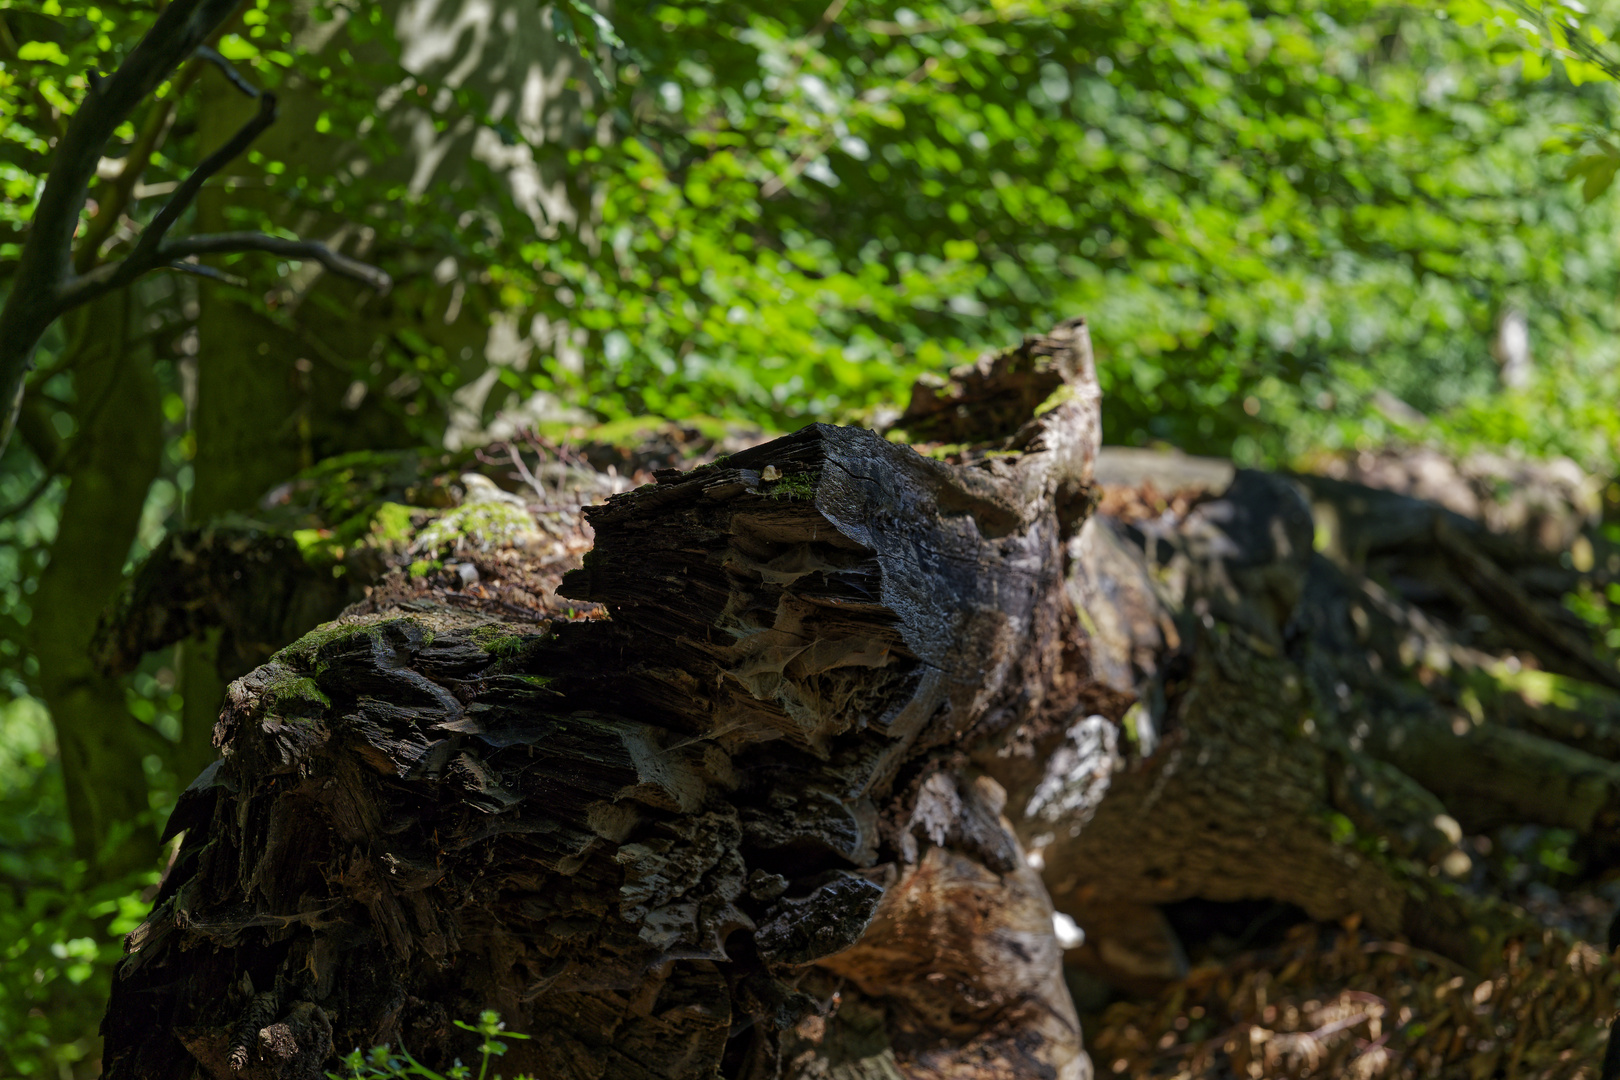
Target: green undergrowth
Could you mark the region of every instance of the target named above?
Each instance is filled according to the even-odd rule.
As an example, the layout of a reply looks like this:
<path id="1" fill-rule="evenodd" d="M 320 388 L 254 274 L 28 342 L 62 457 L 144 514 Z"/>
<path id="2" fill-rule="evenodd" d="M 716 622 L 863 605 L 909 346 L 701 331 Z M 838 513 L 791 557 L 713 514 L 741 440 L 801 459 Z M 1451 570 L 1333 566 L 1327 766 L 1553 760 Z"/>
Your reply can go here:
<path id="1" fill-rule="evenodd" d="M 678 420 L 656 415 L 638 415 L 585 426 L 563 422 L 543 422 L 537 426 L 541 435 L 556 442 L 575 444 L 591 443 L 628 449 L 638 449 L 657 436 L 675 431 L 692 431 L 706 441 L 718 443 L 739 432 L 752 430 L 751 426 L 737 421 L 698 414 L 680 415 Z"/>
<path id="2" fill-rule="evenodd" d="M 418 534 L 414 546 L 416 551 L 434 555 L 454 554 L 465 548 L 486 552 L 496 547 L 502 546 L 535 529 L 534 521 L 522 507 L 504 501 L 481 500 L 469 502 L 440 516 Z"/>
<path id="3" fill-rule="evenodd" d="M 332 527 L 294 529 L 291 534 L 305 560 L 316 565 L 341 562 L 359 548 L 372 548 L 386 553 L 400 549 L 410 542 L 415 530 L 414 516 L 431 512 L 417 507 L 395 502 L 381 502 L 352 515 Z"/>
<path id="4" fill-rule="evenodd" d="M 123 955 L 122 939 L 145 916 L 148 906 L 142 895 L 157 881 L 154 869 L 111 881 L 96 881 L 74 853 L 64 805 L 61 774 L 44 711 L 25 697 L 0 704 L 0 1076 L 67 1078 L 96 1076 L 100 1050 L 98 1029 L 114 969 Z"/>

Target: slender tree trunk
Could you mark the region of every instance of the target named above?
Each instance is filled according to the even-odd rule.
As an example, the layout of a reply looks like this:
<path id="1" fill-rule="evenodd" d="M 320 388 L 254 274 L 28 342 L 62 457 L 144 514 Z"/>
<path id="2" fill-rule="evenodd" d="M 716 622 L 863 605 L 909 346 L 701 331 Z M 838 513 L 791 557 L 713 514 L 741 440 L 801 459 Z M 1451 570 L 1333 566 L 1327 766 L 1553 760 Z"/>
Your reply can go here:
<path id="1" fill-rule="evenodd" d="M 149 809 L 143 757 L 159 750 L 161 740 L 131 717 L 121 680 L 103 675 L 91 662 L 91 643 L 101 616 L 117 592 L 149 488 L 159 471 L 162 446 L 162 418 L 157 387 L 148 364 L 126 354 L 129 297 L 122 291 L 94 303 L 73 319 L 82 321 L 81 351 L 74 365 L 77 402 L 73 415 L 82 435 L 65 473 L 68 487 L 51 556 L 34 599 L 33 646 L 40 667 L 40 692 L 51 713 L 60 748 L 69 815 L 79 853 L 109 876 L 153 863 L 157 837 L 137 824 Z M 114 850 L 101 849 L 113 837 L 122 837 Z"/>

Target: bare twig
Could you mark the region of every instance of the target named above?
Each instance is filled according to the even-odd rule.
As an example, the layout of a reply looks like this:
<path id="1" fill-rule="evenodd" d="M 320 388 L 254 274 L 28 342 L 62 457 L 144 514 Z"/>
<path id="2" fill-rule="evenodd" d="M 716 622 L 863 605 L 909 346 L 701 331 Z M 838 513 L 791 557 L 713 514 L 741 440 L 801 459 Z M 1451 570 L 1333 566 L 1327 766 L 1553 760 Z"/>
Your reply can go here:
<path id="1" fill-rule="evenodd" d="M 378 268 L 335 252 L 322 242 L 287 238 L 254 232 L 233 232 L 185 237 L 160 243 L 153 254 L 137 262 L 135 253 L 118 263 L 104 265 L 78 278 L 61 293 L 65 307 L 77 306 L 128 284 L 136 278 L 155 269 L 178 269 L 175 264 L 194 256 L 259 252 L 277 255 L 285 258 L 320 262 L 330 272 L 361 282 L 381 292 L 391 287 L 392 280 L 387 273 Z"/>
<path id="2" fill-rule="evenodd" d="M 171 260 L 191 256 L 248 252 L 262 252 L 290 259 L 319 262 L 329 272 L 358 281 L 383 293 L 392 286 L 392 278 L 384 271 L 372 265 L 331 250 L 326 244 L 316 241 L 283 238 L 257 232 L 231 232 L 186 237 L 165 242 L 159 250 Z"/>
<path id="3" fill-rule="evenodd" d="M 198 263 L 178 261 L 169 263 L 162 268 L 211 280 L 238 287 L 245 287 L 248 283 L 247 279 Z"/>
<path id="4" fill-rule="evenodd" d="M 512 461 L 518 470 L 522 478 L 537 495 L 544 501 L 549 495 L 543 485 L 528 468 L 516 446 L 511 443 L 507 443 L 507 451 Z"/>

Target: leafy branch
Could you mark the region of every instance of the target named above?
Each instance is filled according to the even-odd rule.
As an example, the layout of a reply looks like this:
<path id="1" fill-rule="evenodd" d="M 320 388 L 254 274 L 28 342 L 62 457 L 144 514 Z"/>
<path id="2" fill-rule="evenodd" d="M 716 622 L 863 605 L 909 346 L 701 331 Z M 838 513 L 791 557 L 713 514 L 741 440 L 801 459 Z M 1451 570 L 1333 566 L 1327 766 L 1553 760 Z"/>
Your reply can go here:
<path id="1" fill-rule="evenodd" d="M 161 268 L 208 272 L 186 260 L 201 255 L 256 251 L 318 261 L 327 269 L 381 290 L 391 283 L 383 271 L 341 255 L 314 241 L 290 240 L 259 233 L 236 232 L 169 240 L 166 236 L 195 199 L 206 181 L 242 152 L 276 119 L 276 100 L 227 70 L 227 79 L 260 100 L 259 110 L 226 144 L 205 159 L 182 183 L 138 238 L 130 254 L 115 262 L 93 265 L 110 226 L 100 225 L 87 232 L 76 259 L 73 241 L 97 166 L 118 126 L 190 57 L 229 68 L 206 43 L 232 14 L 240 0 L 174 0 L 112 76 L 91 75 L 85 97 L 56 145 L 46 183 L 34 212 L 17 266 L 13 287 L 0 318 L 0 451 L 14 431 L 36 345 L 51 325 L 66 312 Z M 161 107 L 143 131 L 130 165 L 119 179 L 116 193 L 131 191 L 172 112 Z"/>

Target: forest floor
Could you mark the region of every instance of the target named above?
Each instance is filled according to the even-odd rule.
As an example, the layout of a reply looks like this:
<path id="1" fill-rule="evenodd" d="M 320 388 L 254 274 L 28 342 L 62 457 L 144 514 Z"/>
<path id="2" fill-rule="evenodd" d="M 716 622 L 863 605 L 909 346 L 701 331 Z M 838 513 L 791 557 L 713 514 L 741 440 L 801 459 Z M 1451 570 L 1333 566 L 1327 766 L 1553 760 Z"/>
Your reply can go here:
<path id="1" fill-rule="evenodd" d="M 1168 914 L 1188 947 L 1190 974 L 1150 997 L 1108 1000 L 1105 990 L 1071 975 L 1097 1076 L 1188 1080 L 1257 1080 L 1276 1077 L 1391 1078 L 1435 1077 L 1596 1080 L 1611 1017 L 1620 1003 L 1620 971 L 1603 954 L 1607 923 L 1620 897 L 1620 874 L 1601 881 L 1578 879 L 1579 864 L 1565 832 L 1518 827 L 1471 839 L 1478 854 L 1473 878 L 1460 886 L 1497 897 L 1521 909 L 1546 928 L 1539 938 L 1512 940 L 1488 972 L 1473 971 L 1434 953 L 1370 936 L 1354 918 L 1339 926 L 1310 922 L 1298 910 L 1275 904 L 1186 904 Z"/>

